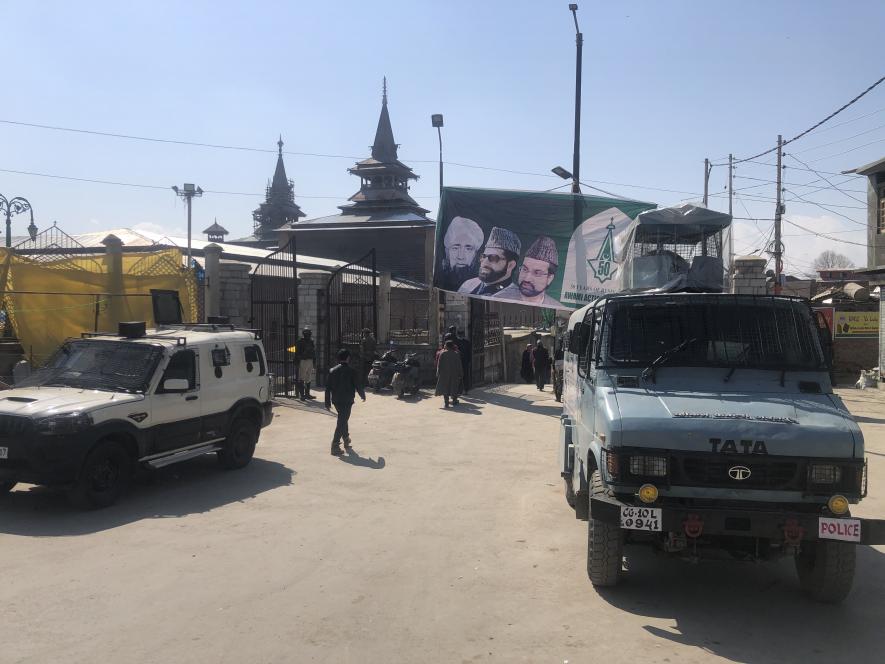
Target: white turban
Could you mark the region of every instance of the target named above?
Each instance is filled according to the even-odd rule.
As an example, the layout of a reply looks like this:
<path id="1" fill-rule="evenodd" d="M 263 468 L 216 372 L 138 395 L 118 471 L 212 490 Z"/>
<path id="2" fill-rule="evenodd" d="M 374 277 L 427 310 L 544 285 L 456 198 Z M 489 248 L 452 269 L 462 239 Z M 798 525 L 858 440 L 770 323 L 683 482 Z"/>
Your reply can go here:
<path id="1" fill-rule="evenodd" d="M 467 236 L 467 241 L 477 249 L 481 247 L 484 241 L 484 233 L 478 224 L 474 221 L 468 218 L 458 216 L 453 218 L 449 225 L 444 238 L 444 243 L 447 247 L 453 243 L 453 238 L 456 233 L 461 233 Z"/>

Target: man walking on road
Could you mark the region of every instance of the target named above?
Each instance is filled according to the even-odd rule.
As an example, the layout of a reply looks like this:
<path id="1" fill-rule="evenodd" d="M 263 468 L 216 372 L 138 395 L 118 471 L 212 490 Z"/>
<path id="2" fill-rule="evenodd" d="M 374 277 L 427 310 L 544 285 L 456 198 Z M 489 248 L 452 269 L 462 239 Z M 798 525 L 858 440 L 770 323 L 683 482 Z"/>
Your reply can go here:
<path id="1" fill-rule="evenodd" d="M 449 407 L 450 397 L 453 406 L 458 405 L 458 396 L 460 392 L 460 386 L 463 373 L 461 360 L 454 341 L 449 340 L 445 342 L 445 348 L 438 358 L 437 369 L 438 379 L 435 394 L 444 397 L 445 408 Z"/>
<path id="2" fill-rule="evenodd" d="M 549 382 L 550 374 L 550 354 L 539 338 L 532 354 L 532 361 L 538 390 L 543 391 L 545 384 Z"/>
<path id="3" fill-rule="evenodd" d="M 350 352 L 344 348 L 337 353 L 338 365 L 329 371 L 325 394 L 325 406 L 328 411 L 334 405 L 337 412 L 337 423 L 331 447 L 331 454 L 340 457 L 343 453 L 340 444 L 343 438 L 345 448 L 351 449 L 351 438 L 349 432 L 349 419 L 355 399 L 355 394 L 359 392 L 362 402 L 366 400 L 362 384 L 355 369 L 349 366 Z"/>

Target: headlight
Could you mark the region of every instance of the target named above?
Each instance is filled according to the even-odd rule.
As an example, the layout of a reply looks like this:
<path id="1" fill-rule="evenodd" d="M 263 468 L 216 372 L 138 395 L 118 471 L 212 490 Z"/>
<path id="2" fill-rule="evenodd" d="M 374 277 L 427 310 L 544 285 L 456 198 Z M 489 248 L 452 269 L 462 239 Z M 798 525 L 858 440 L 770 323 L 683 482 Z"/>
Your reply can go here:
<path id="1" fill-rule="evenodd" d="M 35 429 L 39 434 L 48 435 L 58 435 L 75 433 L 92 426 L 93 422 L 92 416 L 87 413 L 73 412 L 71 413 L 65 413 L 39 419 L 35 420 Z"/>
<path id="2" fill-rule="evenodd" d="M 635 476 L 658 477 L 667 477 L 667 457 L 662 456 L 632 455 L 629 462 L 630 473 Z"/>
<path id="3" fill-rule="evenodd" d="M 809 479 L 812 484 L 820 485 L 831 484 L 836 484 L 840 482 L 842 478 L 842 467 L 831 464 L 811 464 L 809 471 Z"/>

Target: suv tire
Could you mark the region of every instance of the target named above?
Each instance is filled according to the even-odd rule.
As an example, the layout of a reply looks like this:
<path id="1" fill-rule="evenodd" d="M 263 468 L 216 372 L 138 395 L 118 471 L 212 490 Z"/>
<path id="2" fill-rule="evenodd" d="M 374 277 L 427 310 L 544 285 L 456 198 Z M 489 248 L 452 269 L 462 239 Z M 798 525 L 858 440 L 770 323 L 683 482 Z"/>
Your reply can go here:
<path id="1" fill-rule="evenodd" d="M 108 507 L 116 502 L 129 485 L 133 474 L 132 458 L 123 446 L 111 440 L 106 440 L 98 444 L 87 456 L 75 485 L 68 495 L 76 505 L 88 509 L 98 509 Z"/>
<path id="2" fill-rule="evenodd" d="M 850 543 L 835 541 L 819 540 L 815 542 L 806 542 L 795 558 L 796 567 L 801 587 L 806 594 L 815 600 L 826 603 L 838 603 L 844 600 L 851 591 L 856 563 L 856 545 Z"/>
<path id="3" fill-rule="evenodd" d="M 595 519 L 591 515 L 588 519 L 588 535 L 587 572 L 592 584 L 597 587 L 609 587 L 614 586 L 618 583 L 621 572 L 623 557 L 623 535 L 619 526 L 605 523 Z M 594 470 L 591 475 L 589 496 L 603 495 L 605 491 L 599 470 Z"/>
<path id="4" fill-rule="evenodd" d="M 222 467 L 229 470 L 239 469 L 248 465 L 253 457 L 259 434 L 259 427 L 251 421 L 246 419 L 237 419 L 232 424 L 229 435 L 223 444 L 222 449 L 217 452 L 217 457 Z"/>
<path id="5" fill-rule="evenodd" d="M 7 494 L 16 486 L 17 482 L 15 481 L 0 481 L 0 496 Z"/>

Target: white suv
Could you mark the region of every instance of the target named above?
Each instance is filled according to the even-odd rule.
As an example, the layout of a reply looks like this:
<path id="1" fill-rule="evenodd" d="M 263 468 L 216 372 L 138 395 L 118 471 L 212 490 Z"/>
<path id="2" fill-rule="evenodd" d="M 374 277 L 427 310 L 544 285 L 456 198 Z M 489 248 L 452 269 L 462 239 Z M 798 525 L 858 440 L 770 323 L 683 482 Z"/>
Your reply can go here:
<path id="1" fill-rule="evenodd" d="M 242 468 L 251 461 L 261 428 L 271 422 L 272 383 L 259 333 L 224 325 L 177 325 L 146 331 L 144 323 L 120 323 L 120 334 L 83 334 L 83 338 L 66 341 L 47 364 L 14 389 L 0 392 L 0 496 L 10 491 L 17 482 L 70 487 L 71 498 L 85 507 L 105 507 L 115 502 L 127 486 L 137 465 L 158 468 L 214 451 L 224 469 Z"/>

